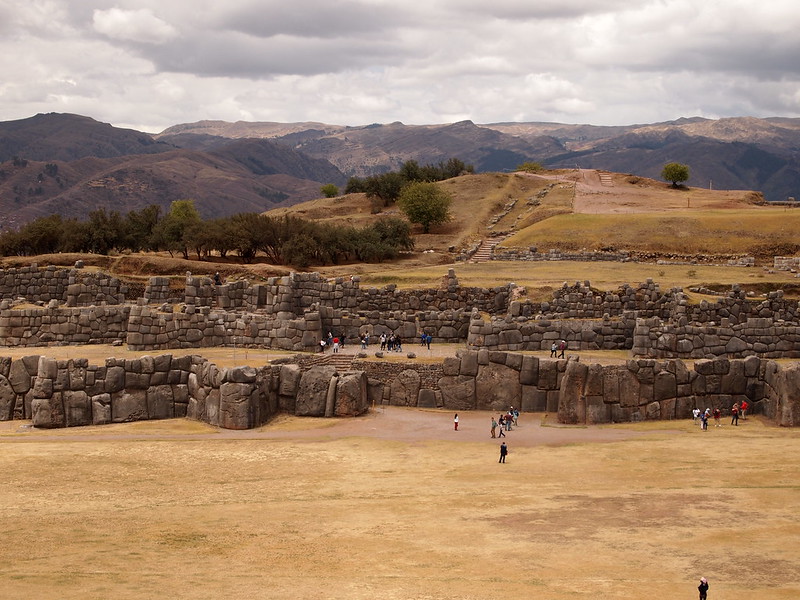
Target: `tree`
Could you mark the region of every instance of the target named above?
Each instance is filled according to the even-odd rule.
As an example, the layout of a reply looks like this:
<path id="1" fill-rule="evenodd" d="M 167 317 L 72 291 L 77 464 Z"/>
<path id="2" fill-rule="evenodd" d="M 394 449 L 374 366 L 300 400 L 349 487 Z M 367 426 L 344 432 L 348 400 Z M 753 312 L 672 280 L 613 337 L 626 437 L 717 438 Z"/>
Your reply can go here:
<path id="1" fill-rule="evenodd" d="M 427 182 L 415 182 L 404 187 L 399 196 L 397 203 L 400 208 L 412 223 L 422 224 L 424 233 L 429 233 L 431 227 L 449 221 L 451 217 L 449 209 L 452 201 L 451 195 L 435 184 Z"/>
<path id="2" fill-rule="evenodd" d="M 537 173 L 545 170 L 541 163 L 537 162 L 527 161 L 517 166 L 515 170 L 519 171 L 533 173 Z"/>
<path id="3" fill-rule="evenodd" d="M 333 198 L 339 195 L 339 190 L 337 186 L 333 183 L 329 183 L 321 186 L 320 191 L 326 198 Z"/>
<path id="4" fill-rule="evenodd" d="M 672 188 L 678 188 L 680 183 L 689 180 L 689 169 L 688 165 L 675 162 L 671 162 L 666 164 L 663 168 L 661 175 L 662 179 L 672 182 Z"/>
<path id="5" fill-rule="evenodd" d="M 153 239 L 162 247 L 169 251 L 171 255 L 175 251 L 180 251 L 185 259 L 188 259 L 189 243 L 185 236 L 201 219 L 197 210 L 192 200 L 178 200 L 172 202 L 169 213 L 158 224 L 153 233 Z"/>

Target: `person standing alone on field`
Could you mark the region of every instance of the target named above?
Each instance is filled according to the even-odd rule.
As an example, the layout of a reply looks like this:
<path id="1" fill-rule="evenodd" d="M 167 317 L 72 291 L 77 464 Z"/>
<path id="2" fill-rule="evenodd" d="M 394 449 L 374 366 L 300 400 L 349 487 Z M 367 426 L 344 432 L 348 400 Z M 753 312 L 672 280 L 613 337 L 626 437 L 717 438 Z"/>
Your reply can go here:
<path id="1" fill-rule="evenodd" d="M 699 587 L 698 585 L 699 596 L 699 600 L 707 600 L 707 593 L 709 586 L 706 578 L 701 576 Z"/>
<path id="2" fill-rule="evenodd" d="M 456 431 L 458 430 L 459 418 L 457 412 L 454 416 L 454 430 Z"/>
<path id="3" fill-rule="evenodd" d="M 496 437 L 497 421 L 492 416 L 491 425 L 491 438 L 495 438 Z"/>
<path id="4" fill-rule="evenodd" d="M 506 444 L 505 441 L 501 443 L 500 448 L 500 457 L 498 462 L 501 463 L 505 463 L 506 461 L 506 457 L 508 453 L 508 449 Z"/>

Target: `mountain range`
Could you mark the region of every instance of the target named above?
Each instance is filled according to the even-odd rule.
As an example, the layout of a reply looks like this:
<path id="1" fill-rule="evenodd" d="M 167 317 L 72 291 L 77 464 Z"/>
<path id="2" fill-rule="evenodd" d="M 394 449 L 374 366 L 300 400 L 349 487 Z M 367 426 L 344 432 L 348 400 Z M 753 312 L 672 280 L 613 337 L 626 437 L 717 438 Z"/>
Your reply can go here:
<path id="1" fill-rule="evenodd" d="M 663 164 L 674 161 L 689 164 L 691 176 L 687 185 L 720 189 L 749 189 L 763 192 L 767 200 L 775 201 L 800 196 L 800 119 L 747 117 L 722 119 L 684 118 L 664 123 L 622 126 L 600 126 L 534 122 L 479 124 L 468 121 L 438 125 L 374 124 L 356 127 L 310 122 L 294 123 L 205 121 L 176 125 L 156 134 L 114 127 L 85 116 L 51 113 L 0 123 L 0 224 L 5 229 L 50 214 L 82 218 L 98 207 L 125 212 L 156 203 L 166 209 L 173 200 L 192 198 L 204 218 L 244 212 L 259 212 L 318 197 L 321 184 L 332 183 L 342 187 L 350 176 L 362 177 L 395 169 L 408 160 L 431 165 L 454 157 L 474 166 L 477 172 L 514 170 L 522 162 L 534 161 L 550 168 L 592 168 L 659 178 Z"/>

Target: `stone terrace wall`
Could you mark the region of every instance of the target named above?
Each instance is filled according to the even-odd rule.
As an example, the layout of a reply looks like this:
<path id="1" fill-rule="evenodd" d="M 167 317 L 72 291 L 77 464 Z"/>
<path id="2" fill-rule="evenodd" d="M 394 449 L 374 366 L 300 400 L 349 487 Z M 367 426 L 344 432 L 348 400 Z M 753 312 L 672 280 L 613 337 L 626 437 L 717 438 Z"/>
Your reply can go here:
<path id="1" fill-rule="evenodd" d="M 385 313 L 377 311 L 355 314 L 333 310 L 323 306 L 319 308 L 322 319 L 322 330 L 325 335 L 330 331 L 334 336 L 343 337 L 350 343 L 356 343 L 362 335 L 366 335 L 370 344 L 378 343 L 381 333 L 399 335 L 405 343 L 413 343 L 422 331 L 432 336 L 433 343 L 460 343 L 466 339 L 472 312 L 463 309 L 440 311 L 392 311 Z"/>
<path id="2" fill-rule="evenodd" d="M 633 344 L 635 321 L 631 314 L 619 319 L 606 318 L 597 320 L 577 319 L 551 320 L 547 319 L 533 320 L 522 317 L 514 318 L 510 316 L 504 318 L 494 317 L 485 322 L 478 313 L 473 313 L 467 340 L 469 346 L 505 351 L 538 350 L 549 350 L 554 341 L 566 340 L 570 351 L 591 350 L 613 350 L 630 349 Z"/>
<path id="3" fill-rule="evenodd" d="M 800 257 L 784 257 L 774 256 L 773 259 L 773 266 L 775 270 L 783 270 L 787 271 L 798 270 L 800 269 Z"/>
<path id="4" fill-rule="evenodd" d="M 128 305 L 121 306 L 102 306 L 83 308 L 42 308 L 18 310 L 0 309 L 0 339 L 5 346 L 33 346 L 92 344 L 108 344 L 125 340 L 129 314 L 132 307 Z"/>
<path id="5" fill-rule="evenodd" d="M 66 269 L 50 266 L 40 270 L 36 264 L 25 267 L 6 269 L 0 269 L 0 298 L 13 300 L 21 297 L 32 303 L 47 303 L 53 300 L 65 303 L 69 306 L 86 306 L 94 304 L 104 304 L 115 305 L 124 303 L 128 288 L 114 277 L 101 273 L 83 272 L 78 269 Z"/>
<path id="6" fill-rule="evenodd" d="M 31 356 L 20 359 L 0 358 L 0 420 L 31 419 L 35 427 L 55 428 L 183 417 L 187 417 L 227 429 L 246 429 L 260 426 L 279 411 L 308 416 L 354 416 L 367 411 L 366 376 L 362 373 L 337 373 L 329 368 L 314 368 L 302 373 L 297 365 L 268 366 L 257 369 L 248 366 L 222 369 L 198 356 L 175 357 L 167 354 L 137 359 L 107 359 L 104 365 L 90 365 L 86 359 L 57 360 L 42 356 Z"/>
<path id="7" fill-rule="evenodd" d="M 371 402 L 402 406 L 435 407 L 456 411 L 475 410 L 504 411 L 511 405 L 528 412 L 558 412 L 560 423 L 601 423 L 690 418 L 692 409 L 719 408 L 728 416 L 733 404 L 747 399 L 753 413 L 763 413 L 780 425 L 795 426 L 800 424 L 800 365 L 784 368 L 774 361 L 752 357 L 740 360 L 717 359 L 696 361 L 691 371 L 681 360 L 658 361 L 647 359 L 629 360 L 625 364 L 608 366 L 581 363 L 573 357 L 563 360 L 551 360 L 511 353 L 483 349 L 478 351 L 464 351 L 457 357 L 445 359 L 441 366 L 441 376 L 434 382 L 440 371 L 434 365 L 421 364 L 378 363 L 360 360 L 357 367 L 368 372 Z"/>
<path id="8" fill-rule="evenodd" d="M 354 313 L 401 311 L 439 311 L 477 308 L 482 311 L 492 313 L 502 313 L 507 310 L 510 293 L 509 285 L 489 289 L 460 286 L 452 268 L 444 278 L 439 289 L 413 290 L 398 290 L 395 285 L 388 285 L 382 288 L 361 288 L 358 276 L 351 279 L 339 278 L 330 283 L 317 273 L 293 273 L 287 276 L 268 278 L 265 283 L 251 286 L 246 282 L 236 282 L 216 287 L 209 278 L 187 276 L 185 304 L 232 309 L 257 310 L 284 318 L 296 318 L 316 306 L 324 306 L 332 309 Z"/>
<path id="9" fill-rule="evenodd" d="M 686 298 L 680 289 L 674 288 L 662 293 L 658 284 L 649 279 L 635 288 L 626 284 L 617 290 L 602 292 L 592 289 L 589 282 L 577 282 L 572 286 L 565 284 L 553 293 L 553 298 L 550 302 L 534 303 L 524 302 L 519 304 L 519 309 L 512 303 L 510 310 L 512 316 L 534 317 L 540 315 L 550 318 L 577 319 L 601 318 L 605 316 L 620 316 L 629 311 L 636 311 L 639 316 L 659 316 L 666 319 L 675 312 L 676 308 L 686 302 Z"/>
<path id="10" fill-rule="evenodd" d="M 629 253 L 625 252 L 586 251 L 572 252 L 563 251 L 556 249 L 552 249 L 547 252 L 539 252 L 535 249 L 509 248 L 500 250 L 495 247 L 492 257 L 493 260 L 511 261 L 530 261 L 534 262 L 551 261 L 565 261 L 588 262 L 602 261 L 619 262 L 627 262 L 631 260 Z"/>
<path id="11" fill-rule="evenodd" d="M 786 368 L 773 361 L 758 358 L 698 360 L 690 371 L 682 361 L 630 360 L 625 364 L 608 366 L 584 364 L 575 359 L 552 360 L 484 349 L 445 359 L 440 365 L 358 362 L 368 371 L 337 372 L 333 366 L 304 369 L 295 364 L 223 369 L 198 356 L 176 357 L 165 355 L 135 359 L 107 359 L 104 365 L 91 365 L 84 359 L 57 360 L 36 355 L 18 359 L 0 358 L 0 420 L 31 419 L 36 427 L 51 428 L 187 416 L 222 428 L 239 429 L 258 427 L 279 411 L 306 416 L 350 416 L 364 413 L 370 402 L 404 406 L 435 407 L 457 411 L 471 410 L 506 411 L 510 405 L 526 411 L 557 412 L 562 423 L 597 423 L 689 418 L 693 408 L 720 408 L 727 416 L 733 403 L 747 400 L 753 413 L 762 413 L 784 426 L 800 426 L 800 364 Z"/>
<path id="12" fill-rule="evenodd" d="M 800 325 L 776 322 L 767 318 L 749 318 L 743 323 L 731 323 L 729 319 L 722 319 L 719 325 L 699 325 L 690 323 L 685 319 L 675 322 L 654 318 L 637 320 L 634 335 L 633 355 L 657 358 L 708 358 L 716 356 L 743 357 L 755 355 L 768 358 L 800 358 Z"/>
<path id="13" fill-rule="evenodd" d="M 296 319 L 280 319 L 271 315 L 213 310 L 209 307 L 196 307 L 188 305 L 185 312 L 173 313 L 158 311 L 146 306 L 135 306 L 130 309 L 126 339 L 131 350 L 143 351 L 220 346 L 242 346 L 279 349 L 295 351 L 315 351 L 322 336 L 322 330 L 319 312 L 308 311 L 303 317 Z"/>
<path id="14" fill-rule="evenodd" d="M 689 418 L 693 408 L 719 408 L 724 416 L 729 416 L 732 405 L 746 400 L 750 405 L 749 413 L 762 413 L 775 420 L 778 425 L 793 426 L 800 424 L 800 395 L 792 386 L 800 382 L 800 365 L 783 368 L 776 362 L 755 357 L 740 360 L 719 359 L 695 361 L 693 370 L 688 369 L 681 360 L 673 360 L 662 362 L 644 359 L 628 361 L 626 365 L 612 366 L 587 365 L 571 360 L 566 367 L 559 392 L 558 417 L 561 423 L 596 423 Z"/>

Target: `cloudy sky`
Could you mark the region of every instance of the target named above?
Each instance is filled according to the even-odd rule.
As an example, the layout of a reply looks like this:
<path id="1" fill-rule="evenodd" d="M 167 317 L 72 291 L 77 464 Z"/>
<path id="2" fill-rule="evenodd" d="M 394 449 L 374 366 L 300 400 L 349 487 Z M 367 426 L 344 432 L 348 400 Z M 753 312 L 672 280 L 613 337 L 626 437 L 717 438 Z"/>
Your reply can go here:
<path id="1" fill-rule="evenodd" d="M 156 132 L 174 124 L 207 119 L 290 122 L 311 121 L 348 125 L 401 121 L 408 124 L 448 123 L 466 119 L 479 123 L 507 121 L 550 121 L 607 125 L 656 122 L 687 116 L 800 116 L 800 6 L 792 0 L 360 0 L 0 0 L 0 121 L 25 118 L 40 112 L 72 112 L 121 126 Z"/>

